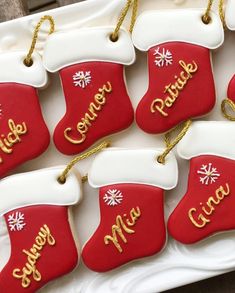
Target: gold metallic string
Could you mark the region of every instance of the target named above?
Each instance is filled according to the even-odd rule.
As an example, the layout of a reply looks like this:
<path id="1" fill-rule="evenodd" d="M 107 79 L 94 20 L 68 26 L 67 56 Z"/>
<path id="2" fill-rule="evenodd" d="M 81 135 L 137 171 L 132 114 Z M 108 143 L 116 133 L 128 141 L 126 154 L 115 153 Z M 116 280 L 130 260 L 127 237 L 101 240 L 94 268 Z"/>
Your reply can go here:
<path id="1" fill-rule="evenodd" d="M 182 124 L 179 125 L 175 127 L 171 130 L 165 134 L 165 138 L 166 148 L 164 152 L 160 155 L 157 157 L 157 161 L 162 164 L 166 163 L 165 162 L 166 157 L 170 152 L 179 142 L 185 135 L 189 129 L 192 123 L 191 119 L 183 123 L 183 128 L 177 136 L 172 142 L 171 139 L 172 134 L 180 128 L 182 127 Z"/>
<path id="2" fill-rule="evenodd" d="M 124 8 L 122 9 L 121 14 L 119 18 L 116 26 L 115 29 L 111 35 L 111 40 L 113 41 L 117 41 L 118 39 L 118 35 L 121 27 L 131 6 L 133 3 L 133 6 L 131 20 L 130 26 L 129 30 L 131 34 L 132 33 L 134 25 L 136 20 L 138 8 L 138 0 L 127 0 L 127 2 Z"/>
<path id="3" fill-rule="evenodd" d="M 225 14 L 224 11 L 224 0 L 219 0 L 219 15 L 224 28 L 226 28 Z"/>
<path id="4" fill-rule="evenodd" d="M 209 24 L 211 20 L 210 14 L 213 3 L 213 0 L 208 0 L 208 4 L 205 12 L 203 16 L 202 15 L 202 20 L 205 24 Z"/>
<path id="5" fill-rule="evenodd" d="M 34 52 L 38 37 L 38 34 L 40 30 L 41 26 L 45 21 L 49 21 L 50 25 L 49 35 L 53 33 L 55 30 L 55 23 L 53 18 L 51 17 L 53 16 L 46 15 L 44 16 L 43 16 L 37 24 L 34 31 L 31 45 L 27 55 L 25 59 L 24 60 L 24 64 L 27 66 L 31 66 L 33 62 L 32 58 L 33 52 Z"/>
<path id="6" fill-rule="evenodd" d="M 70 162 L 62 173 L 58 178 L 58 181 L 60 184 L 64 184 L 66 182 L 66 178 L 71 169 L 73 168 L 75 164 L 76 164 L 80 161 L 89 157 L 92 155 L 97 153 L 106 148 L 110 146 L 110 142 L 105 141 L 100 144 L 92 149 L 76 157 Z M 83 178 L 82 176 L 82 182 L 86 182 L 87 180 L 87 176 L 86 174 Z"/>
<path id="7" fill-rule="evenodd" d="M 130 33 L 134 32 L 133 31 L 134 26 L 136 21 L 138 10 L 138 0 L 134 0 L 133 5 L 132 13 L 131 22 L 129 30 Z"/>

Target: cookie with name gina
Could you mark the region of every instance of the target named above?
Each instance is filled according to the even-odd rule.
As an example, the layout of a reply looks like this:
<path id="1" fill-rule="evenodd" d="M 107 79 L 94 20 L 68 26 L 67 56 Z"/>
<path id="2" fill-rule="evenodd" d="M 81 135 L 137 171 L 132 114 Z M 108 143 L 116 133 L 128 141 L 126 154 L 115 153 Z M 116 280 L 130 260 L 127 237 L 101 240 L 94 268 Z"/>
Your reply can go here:
<path id="1" fill-rule="evenodd" d="M 184 159 L 190 160 L 190 166 L 188 180 L 188 188 L 186 193 L 171 214 L 168 221 L 168 230 L 171 236 L 178 241 L 185 244 L 190 244 L 198 242 L 217 233 L 235 229 L 235 219 L 234 215 L 235 199 L 235 182 L 234 178 L 235 166 L 235 142 L 233 138 L 235 131 L 235 125 L 229 121 L 202 121 L 193 123 L 183 139 L 178 143 L 177 150 L 180 157 Z"/>

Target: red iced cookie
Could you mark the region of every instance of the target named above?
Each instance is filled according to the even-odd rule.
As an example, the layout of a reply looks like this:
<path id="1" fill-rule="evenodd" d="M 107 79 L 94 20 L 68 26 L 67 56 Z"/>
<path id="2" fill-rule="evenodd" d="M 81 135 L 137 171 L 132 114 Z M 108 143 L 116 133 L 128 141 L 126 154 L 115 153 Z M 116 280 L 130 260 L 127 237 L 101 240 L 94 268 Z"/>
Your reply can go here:
<path id="1" fill-rule="evenodd" d="M 3 53 L 0 54 L 0 177 L 4 176 L 8 172 L 24 162 L 37 157 L 47 149 L 50 139 L 47 127 L 43 119 L 36 89 L 45 86 L 47 82 L 47 75 L 39 55 L 33 54 L 33 64 L 29 67 L 25 66 L 23 62 L 26 52 L 18 51 L 17 52 Z"/>
<path id="2" fill-rule="evenodd" d="M 129 65 L 133 63 L 135 59 L 135 52 L 129 35 L 126 31 L 121 30 L 117 42 L 112 42 L 109 37 L 113 29 L 112 27 L 100 27 L 55 33 L 50 36 L 45 49 L 44 60 L 45 67 L 51 72 L 59 71 L 66 101 L 66 113 L 57 126 L 54 133 L 54 142 L 59 151 L 65 154 L 70 155 L 80 153 L 102 138 L 109 135 L 123 130 L 131 125 L 134 118 L 134 114 L 131 102 L 126 87 L 124 65 Z M 57 54 L 53 54 L 56 50 Z"/>
<path id="3" fill-rule="evenodd" d="M 163 195 L 165 190 L 174 188 L 177 182 L 178 173 L 176 160 L 172 154 L 168 157 L 165 165 L 157 163 L 156 158 L 162 151 L 153 149 L 133 150 L 108 149 L 99 154 L 95 159 L 88 175 L 91 186 L 100 188 L 99 193 L 100 210 L 101 216 L 99 226 L 91 238 L 85 245 L 82 252 L 82 257 L 85 264 L 92 270 L 100 272 L 108 271 L 136 259 L 152 255 L 162 250 L 166 241 L 166 233 L 164 217 Z"/>
<path id="4" fill-rule="evenodd" d="M 215 102 L 215 89 L 211 61 L 210 49 L 218 48 L 223 42 L 224 34 L 222 25 L 218 15 L 211 13 L 212 21 L 207 25 L 202 22 L 201 17 L 204 12 L 202 9 L 193 10 L 179 10 L 151 11 L 142 13 L 137 20 L 133 33 L 133 41 L 135 46 L 142 51 L 148 51 L 149 85 L 148 90 L 138 105 L 136 113 L 136 119 L 138 126 L 146 132 L 151 133 L 161 133 L 169 130 L 181 122 L 191 118 L 204 115 L 213 109 Z M 145 32 L 143 34 L 143 28 L 145 28 Z"/>
<path id="5" fill-rule="evenodd" d="M 190 169 L 188 181 L 188 190 L 169 218 L 168 223 L 168 230 L 172 237 L 185 244 L 190 244 L 195 243 L 212 235 L 219 232 L 235 229 L 235 214 L 233 208 L 235 205 L 235 183 L 234 179 L 235 163 L 235 141 L 233 138 L 235 131 L 235 125 L 230 122 L 213 122 L 195 122 L 182 140 L 178 145 L 178 152 L 180 156 L 185 159 L 191 159 L 190 164 Z"/>
<path id="6" fill-rule="evenodd" d="M 64 169 L 63 167 L 56 167 L 38 171 L 10 176 L 4 179 L 0 183 L 1 194 L 0 201 L 0 214 L 4 215 L 10 237 L 11 249 L 11 255 L 8 262 L 0 273 L 0 292 L 9 293 L 15 292 L 20 293 L 31 293 L 35 292 L 50 281 L 72 271 L 78 263 L 78 254 L 72 231 L 70 226 L 71 218 L 69 215 L 69 206 L 77 203 L 81 197 L 80 181 L 72 172 L 67 179 L 65 184 L 62 185 L 57 182 L 58 177 Z"/>

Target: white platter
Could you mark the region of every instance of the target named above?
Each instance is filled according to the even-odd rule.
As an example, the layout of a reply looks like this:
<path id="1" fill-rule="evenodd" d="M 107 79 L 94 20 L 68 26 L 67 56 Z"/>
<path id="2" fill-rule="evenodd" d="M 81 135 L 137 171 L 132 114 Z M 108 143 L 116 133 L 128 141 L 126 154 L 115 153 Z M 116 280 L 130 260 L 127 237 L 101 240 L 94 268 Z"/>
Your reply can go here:
<path id="1" fill-rule="evenodd" d="M 158 292 L 221 274 L 235 269 L 235 231 L 215 236 L 197 245 L 184 246 L 169 238 L 168 243 L 162 254 L 140 260 L 116 270 L 103 274 L 98 274 L 90 271 L 81 263 L 74 272 L 47 285 L 39 292 L 46 293 L 94 293 L 107 293 L 111 292 L 122 293 L 137 293 Z M 44 13 L 54 15 L 57 25 L 57 29 L 70 29 L 76 27 L 81 27 L 110 24 L 115 24 L 118 15 L 126 0 L 90 0 Z M 204 119 L 209 120 L 223 120 L 220 111 L 220 100 L 226 96 L 227 85 L 231 77 L 235 72 L 235 33 L 226 32 L 224 46 L 213 53 L 214 67 L 218 101 L 214 111 Z M 39 19 L 41 14 L 31 16 L 0 24 L 0 51 L 28 48 L 34 26 Z M 74 210 L 76 228 L 81 245 L 92 235 L 99 222 L 98 193 L 84 183 L 84 200 Z M 50 75 L 51 82 L 47 89 L 40 91 L 40 99 L 45 119 L 52 134 L 55 126 L 62 116 L 65 110 L 65 103 L 61 89 L 58 75 Z M 128 88 L 135 108 L 140 99 L 146 91 L 148 80 L 146 58 L 146 54 L 137 52 L 137 63 L 127 69 Z M 158 147 L 163 146 L 162 136 L 146 135 L 134 125 L 129 129 L 121 134 L 115 135 L 111 140 L 114 147 L 142 147 L 153 146 Z M 71 158 L 61 155 L 51 142 L 49 149 L 40 157 L 18 168 L 14 173 L 23 172 L 56 165 L 66 164 Z M 165 193 L 165 208 L 167 217 L 184 193 L 186 189 L 188 166 L 188 162 L 179 159 L 180 174 L 178 187 L 174 191 Z M 185 1 L 179 0 L 146 0 L 140 2 L 140 11 L 148 9 L 195 7 L 204 7 L 206 2 L 201 0 L 189 0 Z M 6 263 L 10 253 L 9 242 L 5 225 L 1 220 L 0 235 L 0 269 Z M 41 53 L 46 37 L 46 33 L 41 31 L 37 48 Z M 92 158 L 82 163 L 77 167 L 81 172 L 86 173 Z"/>

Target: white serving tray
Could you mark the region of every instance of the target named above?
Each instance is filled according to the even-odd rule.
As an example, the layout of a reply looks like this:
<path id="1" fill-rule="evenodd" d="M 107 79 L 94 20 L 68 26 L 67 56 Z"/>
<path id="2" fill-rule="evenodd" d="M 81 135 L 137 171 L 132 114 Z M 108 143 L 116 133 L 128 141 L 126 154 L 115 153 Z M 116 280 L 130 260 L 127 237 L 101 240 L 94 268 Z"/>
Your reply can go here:
<path id="1" fill-rule="evenodd" d="M 185 246 L 169 238 L 168 243 L 162 254 L 140 260 L 108 273 L 101 274 L 90 271 L 81 263 L 74 272 L 47 285 L 39 292 L 46 293 L 94 293 L 107 293 L 111 292 L 122 293 L 137 293 L 158 292 L 221 274 L 235 269 L 235 232 L 215 236 L 197 245 Z M 115 24 L 118 15 L 126 0 L 89 0 L 80 3 L 0 24 L 0 52 L 17 49 L 25 49 L 29 47 L 34 26 L 42 14 L 49 14 L 54 16 L 57 29 L 67 29 L 90 26 L 110 24 Z M 217 88 L 218 102 L 213 113 L 206 117 L 207 120 L 223 120 L 220 111 L 220 100 L 226 96 L 227 85 L 235 70 L 235 33 L 227 32 L 224 46 L 213 53 L 215 77 Z M 74 210 L 76 229 L 82 246 L 87 239 L 92 235 L 99 222 L 98 192 L 89 187 L 87 182 L 84 186 L 84 200 Z M 61 89 L 58 75 L 51 75 L 51 82 L 47 89 L 40 91 L 40 100 L 46 121 L 52 134 L 54 127 L 63 115 L 65 110 L 65 103 Z M 135 64 L 127 69 L 127 76 L 128 86 L 133 103 L 135 107 L 147 89 L 148 79 L 146 57 L 144 53 L 137 52 L 137 60 Z M 111 138 L 114 147 L 163 147 L 163 141 L 162 136 L 150 135 L 144 133 L 134 125 L 130 129 Z M 66 164 L 71 158 L 60 154 L 51 142 L 49 149 L 40 157 L 18 168 L 14 173 L 23 172 L 56 165 Z M 173 209 L 186 190 L 188 167 L 188 162 L 179 159 L 179 166 L 180 174 L 178 187 L 174 191 L 165 193 L 165 202 L 166 218 Z M 140 12 L 147 9 L 194 7 L 203 7 L 207 4 L 205 0 L 190 0 L 186 1 L 178 0 L 140 0 Z M 0 269 L 5 265 L 10 254 L 10 247 L 5 224 L 1 219 L 0 228 Z M 45 41 L 46 31 L 40 33 L 37 49 L 41 53 Z M 79 164 L 78 169 L 85 174 L 92 160 L 92 158 Z"/>

